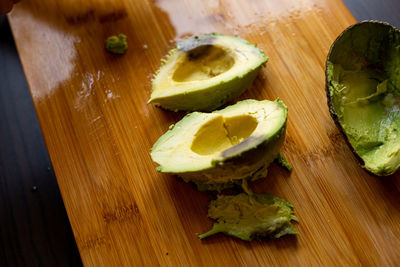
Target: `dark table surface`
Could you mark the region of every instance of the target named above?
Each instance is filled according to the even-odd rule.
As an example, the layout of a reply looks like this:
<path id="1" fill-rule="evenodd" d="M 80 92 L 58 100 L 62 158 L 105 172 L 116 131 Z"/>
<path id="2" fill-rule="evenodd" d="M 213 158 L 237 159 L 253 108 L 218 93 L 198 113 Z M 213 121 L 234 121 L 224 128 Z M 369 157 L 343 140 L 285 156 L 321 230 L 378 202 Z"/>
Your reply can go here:
<path id="1" fill-rule="evenodd" d="M 2 15 L 0 19 L 0 171 L 0 266 L 78 266 L 82 265 L 57 184 L 33 105 L 6 16 Z M 343 0 L 356 19 L 360 21 L 369 19 L 385 21 L 400 28 L 400 0 Z"/>

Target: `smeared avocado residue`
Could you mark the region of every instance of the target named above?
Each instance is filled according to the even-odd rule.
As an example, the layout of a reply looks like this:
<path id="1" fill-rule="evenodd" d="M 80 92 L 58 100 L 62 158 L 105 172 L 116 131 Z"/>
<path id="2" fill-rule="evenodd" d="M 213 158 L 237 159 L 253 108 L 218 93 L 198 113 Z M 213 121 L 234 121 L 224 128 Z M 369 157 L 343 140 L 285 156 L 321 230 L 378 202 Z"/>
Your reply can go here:
<path id="1" fill-rule="evenodd" d="M 248 195 L 244 193 L 236 195 L 218 195 L 216 200 L 212 200 L 209 204 L 208 216 L 217 221 L 213 226 L 211 230 L 197 236 L 202 239 L 218 233 L 222 233 L 239 238 L 243 240 L 250 241 L 255 238 L 260 238 L 273 239 L 278 238 L 287 234 L 293 234 L 297 235 L 298 233 L 294 228 L 291 221 L 298 221 L 293 211 L 293 207 L 290 203 L 270 194 L 256 194 Z"/>
<path id="2" fill-rule="evenodd" d="M 108 37 L 105 43 L 105 46 L 108 51 L 115 54 L 124 54 L 128 48 L 127 39 L 126 35 L 122 34 L 117 34 L 119 35 Z"/>

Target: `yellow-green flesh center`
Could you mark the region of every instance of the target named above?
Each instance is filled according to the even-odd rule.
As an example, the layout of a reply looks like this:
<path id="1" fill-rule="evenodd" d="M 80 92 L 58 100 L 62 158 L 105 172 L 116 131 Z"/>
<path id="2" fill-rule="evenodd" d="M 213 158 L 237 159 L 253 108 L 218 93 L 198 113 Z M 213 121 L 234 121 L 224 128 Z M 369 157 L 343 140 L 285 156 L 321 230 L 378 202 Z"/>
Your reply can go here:
<path id="1" fill-rule="evenodd" d="M 195 135 L 191 147 L 192 151 L 200 155 L 211 155 L 225 150 L 241 142 L 252 134 L 258 124 L 257 119 L 249 115 L 241 115 L 232 117 L 225 118 L 222 116 L 215 117 L 215 118 L 202 125 Z"/>
<path id="2" fill-rule="evenodd" d="M 221 74 L 229 70 L 234 64 L 235 60 L 229 52 L 220 47 L 211 45 L 203 45 L 193 49 L 186 53 L 183 60 L 177 68 L 174 73 L 172 79 L 176 82 L 185 82 L 200 81 L 212 78 Z"/>

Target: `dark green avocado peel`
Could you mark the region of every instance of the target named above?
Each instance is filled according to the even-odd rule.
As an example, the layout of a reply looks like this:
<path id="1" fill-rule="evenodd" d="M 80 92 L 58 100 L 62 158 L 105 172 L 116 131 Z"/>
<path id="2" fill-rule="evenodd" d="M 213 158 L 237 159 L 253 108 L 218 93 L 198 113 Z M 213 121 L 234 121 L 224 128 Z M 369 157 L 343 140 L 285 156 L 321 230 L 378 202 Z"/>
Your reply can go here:
<path id="1" fill-rule="evenodd" d="M 329 52 L 326 65 L 326 90 L 330 112 L 336 124 L 344 135 L 347 142 L 360 162 L 363 168 L 376 175 L 389 175 L 395 172 L 400 165 L 400 34 L 399 30 L 386 23 L 371 21 L 366 21 L 354 25 L 346 29 L 333 43 Z"/>

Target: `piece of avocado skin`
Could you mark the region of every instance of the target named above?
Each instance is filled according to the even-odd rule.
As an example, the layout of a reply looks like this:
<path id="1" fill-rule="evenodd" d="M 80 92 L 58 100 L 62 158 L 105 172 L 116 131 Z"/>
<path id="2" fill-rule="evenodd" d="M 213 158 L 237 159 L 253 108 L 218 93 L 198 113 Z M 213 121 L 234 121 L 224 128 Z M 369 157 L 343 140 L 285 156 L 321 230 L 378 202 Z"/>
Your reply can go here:
<path id="1" fill-rule="evenodd" d="M 211 33 L 192 37 L 178 42 L 177 47 L 171 50 L 163 61 L 160 69 L 156 72 L 152 81 L 152 93 L 148 103 L 153 103 L 157 106 L 172 111 L 212 111 L 239 96 L 245 91 L 250 88 L 254 80 L 258 74 L 262 66 L 264 66 L 268 60 L 263 51 L 257 48 L 252 44 L 245 40 L 238 37 L 224 35 L 216 33 Z M 246 62 L 241 65 L 240 70 L 229 69 L 209 79 L 196 81 L 184 82 L 177 82 L 173 81 L 174 74 L 178 68 L 172 65 L 176 61 L 182 61 L 182 58 L 190 59 L 201 57 L 203 51 L 207 51 L 201 47 L 219 47 L 230 53 L 238 53 L 241 55 L 237 58 L 254 58 L 253 62 Z M 159 85 L 165 83 L 165 76 L 172 81 L 169 89 L 157 89 L 163 87 Z M 246 55 L 247 51 L 241 51 L 242 46 L 250 48 L 252 56 Z M 171 93 L 157 93 L 162 90 L 168 91 Z M 200 65 L 197 69 L 203 69 L 204 66 Z M 199 53 L 192 55 L 199 48 Z M 232 73 L 227 77 L 223 76 L 228 73 Z M 227 47 L 226 43 L 228 43 L 233 47 Z M 220 40 L 225 40 L 222 46 Z M 176 62 L 177 66 L 183 62 Z M 164 72 L 171 74 L 163 75 Z"/>
<path id="2" fill-rule="evenodd" d="M 346 141 L 363 168 L 372 174 L 380 176 L 393 174 L 400 167 L 400 114 L 399 110 L 400 96 L 400 31 L 386 23 L 371 21 L 364 21 L 348 28 L 340 35 L 332 45 L 326 63 L 326 88 L 329 110 L 337 126 L 344 136 Z"/>
<path id="3" fill-rule="evenodd" d="M 291 172 L 293 168 L 292 166 L 287 160 L 284 156 L 283 153 L 279 152 L 278 157 L 275 159 L 275 163 L 279 165 L 283 168 L 290 172 Z"/>
<path id="4" fill-rule="evenodd" d="M 208 216 L 216 221 L 211 230 L 197 236 L 202 239 L 218 233 L 222 233 L 239 238 L 246 241 L 250 241 L 255 238 L 260 239 L 275 239 L 287 234 L 293 234 L 297 235 L 298 233 L 294 228 L 291 221 L 298 221 L 293 211 L 293 207 L 290 203 L 270 194 L 254 194 L 250 195 L 243 193 L 236 195 L 218 195 L 216 200 L 211 200 L 209 204 Z"/>

